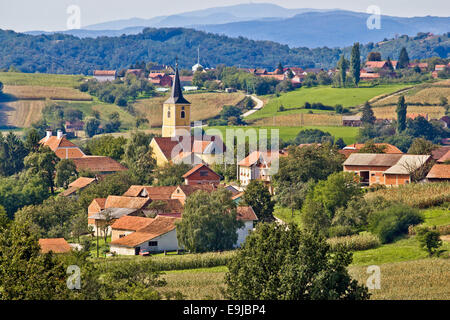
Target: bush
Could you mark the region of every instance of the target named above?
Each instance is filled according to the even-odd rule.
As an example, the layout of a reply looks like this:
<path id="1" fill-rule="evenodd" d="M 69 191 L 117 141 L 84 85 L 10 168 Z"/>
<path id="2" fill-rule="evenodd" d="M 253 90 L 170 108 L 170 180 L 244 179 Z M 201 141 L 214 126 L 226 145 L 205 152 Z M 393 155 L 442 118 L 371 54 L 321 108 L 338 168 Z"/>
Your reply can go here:
<path id="1" fill-rule="evenodd" d="M 380 239 L 375 235 L 366 232 L 358 235 L 347 236 L 341 237 L 336 237 L 328 239 L 327 242 L 331 247 L 334 252 L 339 247 L 344 247 L 345 250 L 354 251 L 366 250 L 375 248 L 381 245 Z"/>
<path id="2" fill-rule="evenodd" d="M 373 213 L 369 217 L 369 230 L 373 233 L 379 236 L 382 243 L 390 243 L 397 237 L 408 232 L 409 225 L 416 225 L 423 222 L 423 217 L 419 210 L 400 204 L 396 204 L 381 211 Z"/>
<path id="3" fill-rule="evenodd" d="M 349 236 L 355 234 L 355 229 L 348 225 L 335 225 L 337 226 L 333 226 L 328 229 L 328 236 L 331 237 L 340 237 Z"/>

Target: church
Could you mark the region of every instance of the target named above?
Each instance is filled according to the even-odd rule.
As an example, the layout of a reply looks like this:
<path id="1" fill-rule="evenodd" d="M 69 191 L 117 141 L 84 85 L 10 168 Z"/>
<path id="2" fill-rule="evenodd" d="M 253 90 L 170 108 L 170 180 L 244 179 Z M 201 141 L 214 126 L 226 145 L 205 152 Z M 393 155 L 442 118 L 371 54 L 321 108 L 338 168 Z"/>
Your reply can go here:
<path id="1" fill-rule="evenodd" d="M 217 136 L 207 136 L 205 135 L 193 136 L 191 132 L 191 105 L 189 101 L 184 98 L 180 81 L 178 67 L 177 65 L 172 87 L 171 96 L 163 103 L 163 116 L 162 137 L 155 137 L 150 144 L 158 166 L 162 166 L 167 163 L 178 163 L 182 162 L 194 165 L 202 163 L 212 164 L 216 155 L 225 153 L 225 146 L 221 138 Z"/>

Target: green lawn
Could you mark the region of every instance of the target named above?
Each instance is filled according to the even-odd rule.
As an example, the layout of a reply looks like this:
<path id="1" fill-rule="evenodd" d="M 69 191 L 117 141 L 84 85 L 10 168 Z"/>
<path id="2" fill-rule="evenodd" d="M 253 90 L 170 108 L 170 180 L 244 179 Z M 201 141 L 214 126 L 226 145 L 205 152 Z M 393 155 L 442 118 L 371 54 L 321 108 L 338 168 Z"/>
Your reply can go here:
<path id="1" fill-rule="evenodd" d="M 287 223 L 293 222 L 300 226 L 301 224 L 300 211 L 298 210 L 294 210 L 294 214 L 292 217 L 292 213 L 291 209 L 278 206 L 276 206 L 274 210 L 274 216 L 278 218 Z"/>
<path id="2" fill-rule="evenodd" d="M 285 109 L 303 107 L 306 102 L 314 103 L 320 102 L 325 105 L 332 106 L 339 104 L 348 107 L 360 105 L 369 100 L 375 97 L 383 94 L 392 93 L 401 89 L 410 86 L 405 84 L 394 84 L 390 85 L 381 85 L 373 87 L 364 86 L 357 88 L 333 88 L 330 86 L 322 86 L 307 88 L 302 88 L 283 94 L 279 97 L 274 97 L 259 111 L 249 116 L 247 119 L 256 119 L 292 113 L 300 113 L 310 111 L 308 110 L 297 110 L 278 112 L 279 105 L 283 105 Z M 327 111 L 313 110 L 316 113 L 323 113 Z"/>
<path id="3" fill-rule="evenodd" d="M 423 212 L 425 219 L 423 225 L 428 227 L 446 225 L 450 225 L 450 212 L 448 209 L 442 208 L 430 208 L 432 209 L 423 210 Z"/>
<path id="4" fill-rule="evenodd" d="M 205 127 L 206 132 L 211 128 L 220 130 L 222 134 L 225 142 L 225 137 L 226 129 L 243 129 L 245 134 L 245 132 L 249 133 L 251 132 L 246 130 L 257 129 L 255 130 L 263 129 L 267 129 L 267 133 L 270 140 L 272 129 L 278 129 L 280 138 L 284 141 L 291 140 L 296 137 L 299 132 L 306 129 L 319 129 L 323 131 L 328 132 L 332 135 L 337 139 L 342 138 L 346 144 L 350 144 L 355 142 L 359 129 L 354 127 L 328 126 L 314 126 L 292 127 L 274 127 L 266 126 L 268 127 L 250 126 L 220 126 L 216 127 Z"/>
<path id="5" fill-rule="evenodd" d="M 61 87 L 75 87 L 80 84 L 81 81 L 88 77 L 81 75 L 66 75 L 52 74 L 30 73 L 3 72 L 2 72 L 0 72 L 0 81 L 5 85 L 33 85 L 38 86 Z"/>

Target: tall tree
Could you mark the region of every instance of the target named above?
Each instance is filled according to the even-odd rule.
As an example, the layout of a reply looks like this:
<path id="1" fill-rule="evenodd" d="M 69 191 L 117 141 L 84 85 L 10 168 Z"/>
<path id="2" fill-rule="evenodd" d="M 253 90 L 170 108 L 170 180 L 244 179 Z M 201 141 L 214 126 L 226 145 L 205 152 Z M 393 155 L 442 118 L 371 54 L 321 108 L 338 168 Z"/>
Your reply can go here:
<path id="1" fill-rule="evenodd" d="M 256 214 L 260 222 L 270 222 L 274 220 L 273 214 L 274 208 L 274 202 L 271 197 L 268 187 L 261 182 L 254 180 L 252 180 L 247 187 L 244 194 L 243 199 L 246 204 L 252 207 Z"/>
<path id="2" fill-rule="evenodd" d="M 370 52 L 368 55 L 367 60 L 370 61 L 381 61 L 381 53 L 379 52 Z"/>
<path id="3" fill-rule="evenodd" d="M 397 114 L 397 128 L 398 134 L 406 129 L 406 121 L 407 109 L 407 105 L 405 101 L 405 97 L 403 95 L 399 97 L 396 110 Z"/>
<path id="4" fill-rule="evenodd" d="M 347 71 L 349 67 L 349 63 L 347 59 L 345 59 L 344 55 L 342 55 L 338 63 L 339 74 L 340 78 L 340 82 L 341 86 L 345 87 L 346 83 L 347 75 Z"/>
<path id="5" fill-rule="evenodd" d="M 356 86 L 358 86 L 360 79 L 361 60 L 360 57 L 360 45 L 358 42 L 353 45 L 351 55 L 351 70 L 354 80 Z"/>
<path id="6" fill-rule="evenodd" d="M 59 161 L 59 159 L 51 149 L 46 146 L 40 148 L 38 152 L 34 152 L 29 154 L 24 160 L 24 164 L 28 169 L 28 173 L 32 175 L 39 175 L 44 180 L 46 184 L 50 189 L 52 194 L 54 194 L 54 190 L 55 184 L 54 176 L 56 165 Z"/>
<path id="7" fill-rule="evenodd" d="M 60 187 L 67 188 L 70 183 L 74 180 L 76 179 L 77 171 L 76 172 L 76 167 L 74 163 L 71 159 L 61 159 L 63 160 L 59 161 L 55 168 L 56 172 L 55 181 L 56 179 L 56 186 Z"/>
<path id="8" fill-rule="evenodd" d="M 211 193 L 203 191 L 198 191 L 187 198 L 183 214 L 183 219 L 177 223 L 177 237 L 179 241 L 185 248 L 194 252 L 202 252 L 232 249 L 238 239 L 237 230 L 243 226 L 242 221 L 236 219 L 237 215 L 236 206 L 235 202 L 231 198 L 231 193 L 227 190 L 223 188 Z"/>
<path id="9" fill-rule="evenodd" d="M 409 64 L 409 57 L 407 51 L 405 47 L 403 47 L 400 52 L 399 58 L 398 61 L 397 68 L 401 69 L 403 68 L 407 68 Z"/>
<path id="10" fill-rule="evenodd" d="M 374 115 L 374 113 L 370 104 L 368 103 L 370 102 L 366 102 L 363 107 L 362 109 L 362 113 L 361 120 L 364 125 L 372 125 L 375 123 L 376 119 L 376 118 Z"/>
<path id="11" fill-rule="evenodd" d="M 225 277 L 227 298 L 234 300 L 364 300 L 370 297 L 367 288 L 351 278 L 346 268 L 351 263 L 352 254 L 341 249 L 336 252 L 332 252 L 325 239 L 309 232 L 299 230 L 298 226 L 294 224 L 288 226 L 273 224 L 261 224 L 247 239 L 244 248 L 238 251 L 229 264 L 229 271 Z"/>

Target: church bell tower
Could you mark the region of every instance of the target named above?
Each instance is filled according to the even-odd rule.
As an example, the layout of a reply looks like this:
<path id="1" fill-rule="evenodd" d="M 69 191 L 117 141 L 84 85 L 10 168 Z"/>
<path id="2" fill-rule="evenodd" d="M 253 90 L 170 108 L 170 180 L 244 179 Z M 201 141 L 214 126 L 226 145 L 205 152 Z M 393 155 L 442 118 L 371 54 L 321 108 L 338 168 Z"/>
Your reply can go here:
<path id="1" fill-rule="evenodd" d="M 190 102 L 186 100 L 183 96 L 179 76 L 178 67 L 178 63 L 176 66 L 176 71 L 171 94 L 170 98 L 165 101 L 163 105 L 163 116 L 162 137 L 170 137 L 182 135 L 186 135 L 186 131 L 190 135 L 191 126 L 190 115 Z"/>

